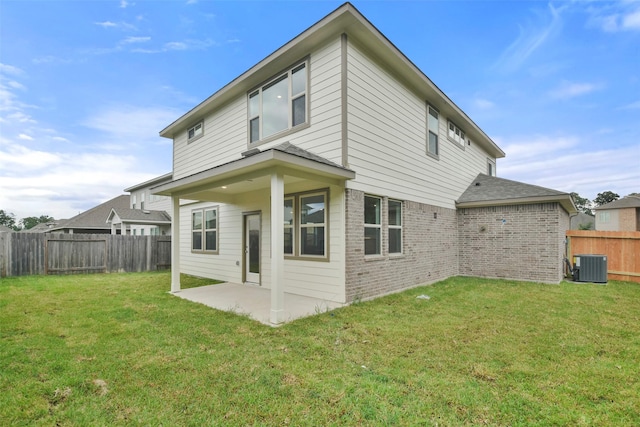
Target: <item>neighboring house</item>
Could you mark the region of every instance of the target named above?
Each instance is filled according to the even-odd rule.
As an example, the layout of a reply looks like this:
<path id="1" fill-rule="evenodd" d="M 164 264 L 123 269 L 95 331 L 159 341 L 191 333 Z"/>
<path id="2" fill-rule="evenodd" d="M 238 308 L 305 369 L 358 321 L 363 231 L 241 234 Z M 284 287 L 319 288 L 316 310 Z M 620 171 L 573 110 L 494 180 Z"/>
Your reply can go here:
<path id="1" fill-rule="evenodd" d="M 14 232 L 14 230 L 6 226 L 2 225 L 0 225 L 0 232 Z"/>
<path id="2" fill-rule="evenodd" d="M 570 230 L 595 230 L 595 216 L 590 215 L 582 212 L 580 212 L 575 215 L 571 216 L 571 225 Z"/>
<path id="3" fill-rule="evenodd" d="M 172 180 L 152 188 L 152 193 L 172 197 L 172 292 L 180 290 L 180 272 L 234 282 L 258 285 L 271 289 L 271 322 L 283 322 L 284 291 L 339 302 L 370 298 L 461 274 L 555 282 L 561 281 L 564 234 L 569 227 L 569 214 L 576 211 L 569 194 L 496 178 L 496 159 L 504 157 L 504 152 L 416 66 L 351 5 L 347 2 L 169 125 L 159 134 L 174 141 Z"/>
<path id="4" fill-rule="evenodd" d="M 631 196 L 631 195 L 595 208 L 596 214 L 595 229 L 599 231 L 640 231 L 640 196 Z"/>
<path id="5" fill-rule="evenodd" d="M 113 209 L 106 221 L 111 225 L 111 234 L 150 235 L 171 235 L 171 216 L 166 212 L 171 210 L 171 198 L 166 196 L 151 194 L 150 188 L 172 181 L 172 174 L 168 173 L 125 189 L 125 191 L 130 193 L 130 209 Z"/>
<path id="6" fill-rule="evenodd" d="M 85 234 L 111 234 L 111 225 L 105 221 L 113 209 L 129 209 L 130 204 L 129 195 L 121 195 L 81 213 L 65 221 L 60 222 L 51 227 L 49 227 L 43 232 L 50 233 Z"/>
<path id="7" fill-rule="evenodd" d="M 134 235 L 170 235 L 171 229 L 171 217 L 164 211 L 154 211 L 138 209 L 133 209 L 113 208 L 105 221 L 111 226 L 111 234 Z"/>

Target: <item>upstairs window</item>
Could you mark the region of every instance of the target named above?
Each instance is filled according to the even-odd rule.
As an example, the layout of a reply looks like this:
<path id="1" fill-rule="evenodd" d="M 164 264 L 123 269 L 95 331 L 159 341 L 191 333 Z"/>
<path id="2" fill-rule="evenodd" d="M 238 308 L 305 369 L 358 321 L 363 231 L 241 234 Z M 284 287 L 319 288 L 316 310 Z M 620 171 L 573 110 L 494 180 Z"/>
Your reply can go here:
<path id="1" fill-rule="evenodd" d="M 188 142 L 192 142 L 193 140 L 197 139 L 203 135 L 203 123 L 201 122 L 188 129 Z"/>
<path id="2" fill-rule="evenodd" d="M 465 133 L 453 123 L 450 120 L 448 123 L 448 138 L 453 141 L 464 147 L 465 143 Z"/>
<path id="3" fill-rule="evenodd" d="M 248 95 L 248 130 L 250 143 L 254 143 L 268 138 L 281 132 L 289 130 L 307 122 L 307 62 L 297 65 L 286 72 L 277 76 L 261 87 Z"/>
<path id="4" fill-rule="evenodd" d="M 487 162 L 487 175 L 492 176 L 496 176 L 495 165 L 495 164 L 493 161 L 488 159 Z"/>
<path id="5" fill-rule="evenodd" d="M 437 110 L 430 106 L 427 107 L 428 112 L 427 117 L 427 131 L 428 129 L 427 138 L 427 154 L 433 157 L 438 158 L 439 154 L 439 114 Z"/>

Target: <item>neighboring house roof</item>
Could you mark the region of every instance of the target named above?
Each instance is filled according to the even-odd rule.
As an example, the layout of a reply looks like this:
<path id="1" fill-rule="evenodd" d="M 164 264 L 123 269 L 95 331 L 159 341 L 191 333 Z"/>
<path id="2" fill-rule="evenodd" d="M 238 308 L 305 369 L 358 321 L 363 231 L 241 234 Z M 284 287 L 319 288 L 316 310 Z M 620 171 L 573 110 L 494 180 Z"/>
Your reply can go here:
<path id="1" fill-rule="evenodd" d="M 640 208 L 640 196 L 627 196 L 625 197 L 595 208 L 595 210 L 607 210 L 614 209 L 635 208 Z"/>
<path id="2" fill-rule="evenodd" d="M 577 211 L 569 193 L 566 193 L 547 188 L 491 176 L 480 173 L 463 194 L 459 198 L 455 205 L 459 208 L 504 205 L 541 203 L 554 201 L 560 203 L 567 212 L 572 213 Z"/>
<path id="3" fill-rule="evenodd" d="M 570 218 L 570 228 L 573 230 L 579 229 L 581 225 L 585 226 L 592 223 L 592 228 L 595 228 L 595 217 L 582 212 L 580 212 Z"/>
<path id="4" fill-rule="evenodd" d="M 56 231 L 68 229 L 98 229 L 103 230 L 111 228 L 106 224 L 106 220 L 112 209 L 130 209 L 130 195 L 120 195 L 95 207 L 81 213 L 47 230 L 48 231 Z"/>
<path id="5" fill-rule="evenodd" d="M 119 218 L 120 222 L 149 223 L 156 223 L 171 224 L 171 218 L 168 213 L 164 211 L 152 210 L 131 209 L 113 208 L 110 213 L 106 221 L 107 222 L 111 222 L 116 215 Z"/>
<path id="6" fill-rule="evenodd" d="M 144 188 L 149 187 L 153 187 L 165 182 L 170 182 L 174 173 L 170 172 L 149 180 L 132 186 L 123 190 L 126 192 L 132 192 Z"/>
<path id="7" fill-rule="evenodd" d="M 502 158 L 505 154 L 490 137 L 473 122 L 466 114 L 385 36 L 350 3 L 345 3 L 219 90 L 161 131 L 159 136 L 171 138 L 184 131 L 195 122 L 202 119 L 237 97 L 246 96 L 247 92 L 262 83 L 267 79 L 306 55 L 311 51 L 326 42 L 344 34 L 355 40 L 367 50 L 375 53 L 376 58 L 384 65 L 390 68 L 402 83 L 421 98 L 426 99 L 442 114 L 448 117 L 454 122 L 470 124 L 465 129 L 467 134 L 473 141 L 481 146 L 493 157 Z"/>
<path id="8" fill-rule="evenodd" d="M 48 231 L 55 227 L 68 221 L 67 219 L 61 219 L 59 220 L 54 220 L 44 223 L 40 223 L 29 229 L 22 229 L 21 232 L 38 233 L 43 233 Z"/>
<path id="9" fill-rule="evenodd" d="M 0 225 L 0 232 L 13 232 L 14 230 L 6 226 L 2 225 Z"/>

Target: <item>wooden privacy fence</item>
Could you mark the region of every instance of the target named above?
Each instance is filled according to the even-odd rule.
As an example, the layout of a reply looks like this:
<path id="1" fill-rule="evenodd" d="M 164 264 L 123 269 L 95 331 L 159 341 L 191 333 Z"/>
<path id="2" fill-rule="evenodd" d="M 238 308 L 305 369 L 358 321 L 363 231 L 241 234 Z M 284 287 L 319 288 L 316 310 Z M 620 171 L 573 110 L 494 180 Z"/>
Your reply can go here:
<path id="1" fill-rule="evenodd" d="M 95 234 L 54 234 L 32 233 L 6 233 L 0 233 L 0 277 L 46 274 L 67 274 L 152 271 L 171 268 L 171 236 L 131 236 Z"/>
<path id="2" fill-rule="evenodd" d="M 568 245 L 569 258 L 572 262 L 574 255 L 588 254 L 607 255 L 607 260 L 608 280 L 618 280 L 640 282 L 640 232 L 591 231 L 568 230 L 566 235 L 569 240 Z"/>

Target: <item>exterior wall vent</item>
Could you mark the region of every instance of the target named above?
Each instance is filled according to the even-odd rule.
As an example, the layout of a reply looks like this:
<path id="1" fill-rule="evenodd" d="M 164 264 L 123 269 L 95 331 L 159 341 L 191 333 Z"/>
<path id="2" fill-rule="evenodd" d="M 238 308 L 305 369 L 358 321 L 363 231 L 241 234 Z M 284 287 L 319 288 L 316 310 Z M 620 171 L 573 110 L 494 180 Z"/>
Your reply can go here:
<path id="1" fill-rule="evenodd" d="M 607 255 L 582 255 L 574 255 L 574 281 L 581 282 L 603 283 L 607 283 Z"/>

